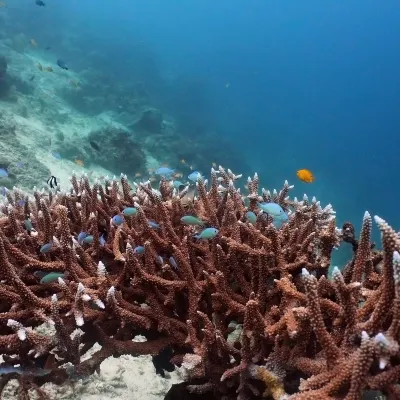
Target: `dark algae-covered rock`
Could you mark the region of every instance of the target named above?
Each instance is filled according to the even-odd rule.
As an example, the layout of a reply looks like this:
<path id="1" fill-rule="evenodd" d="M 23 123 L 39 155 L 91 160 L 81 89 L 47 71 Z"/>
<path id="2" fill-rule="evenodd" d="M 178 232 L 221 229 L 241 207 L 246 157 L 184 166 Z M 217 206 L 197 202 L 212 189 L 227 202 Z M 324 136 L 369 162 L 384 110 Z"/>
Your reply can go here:
<path id="1" fill-rule="evenodd" d="M 129 174 L 133 174 L 144 170 L 146 161 L 145 154 L 140 144 L 134 140 L 129 131 L 116 127 L 111 126 L 90 132 L 88 136 L 88 141 L 89 147 L 93 149 L 91 153 L 92 161 L 97 164 L 117 174 L 123 171 Z M 99 148 L 99 150 L 94 149 L 93 144 Z"/>

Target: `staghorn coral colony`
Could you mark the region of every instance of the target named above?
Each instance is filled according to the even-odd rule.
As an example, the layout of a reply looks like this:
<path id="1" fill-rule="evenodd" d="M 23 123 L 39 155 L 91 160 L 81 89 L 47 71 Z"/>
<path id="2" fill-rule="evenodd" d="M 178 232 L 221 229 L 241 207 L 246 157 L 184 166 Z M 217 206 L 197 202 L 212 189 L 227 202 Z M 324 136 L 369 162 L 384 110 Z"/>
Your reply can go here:
<path id="1" fill-rule="evenodd" d="M 47 394 L 40 388 L 46 381 L 58 384 L 99 372 L 101 362 L 111 356 L 148 354 L 156 355 L 168 347 L 171 351 L 171 362 L 184 370 L 189 392 L 210 394 L 210 398 L 243 400 L 263 397 L 276 400 L 359 399 L 367 390 L 379 390 L 393 400 L 399 398 L 400 359 L 399 342 L 400 306 L 400 237 L 383 219 L 374 217 L 382 236 L 383 250 L 377 251 L 371 242 L 372 218 L 365 213 L 359 241 L 354 236 L 354 228 L 348 222 L 341 231 L 335 227 L 335 214 L 330 205 L 324 208 L 315 200 L 290 198 L 287 181 L 279 192 L 259 191 L 257 175 L 247 181 L 248 194 L 243 196 L 235 184 L 238 177 L 221 167 L 211 171 L 211 183 L 198 178 L 195 198 L 188 199 L 188 187 L 178 192 L 163 178 L 157 191 L 147 182 L 130 185 L 125 176 L 91 184 L 86 176 L 72 176 L 70 192 L 47 193 L 36 190 L 32 198 L 17 189 L 6 193 L 7 202 L 1 206 L 0 231 L 0 350 L 3 355 L 0 389 L 13 377 L 19 380 L 18 398 L 25 399 L 34 391 L 43 399 Z M 343 269 L 333 268 L 332 278 L 328 278 L 331 253 L 343 240 L 353 245 L 354 257 Z M 182 224 L 181 217 L 194 215 L 208 227 L 218 228 L 218 235 L 205 240 L 195 239 L 196 226 Z M 259 202 L 278 203 L 288 215 L 288 221 L 277 229 L 270 216 L 262 212 Z M 50 335 L 37 328 L 50 320 L 56 334 Z M 82 362 L 83 357 L 97 341 L 102 347 Z M 250 210 L 257 215 L 256 221 L 248 222 L 245 215 Z M 142 334 L 148 340 L 139 342 L 131 339 Z"/>

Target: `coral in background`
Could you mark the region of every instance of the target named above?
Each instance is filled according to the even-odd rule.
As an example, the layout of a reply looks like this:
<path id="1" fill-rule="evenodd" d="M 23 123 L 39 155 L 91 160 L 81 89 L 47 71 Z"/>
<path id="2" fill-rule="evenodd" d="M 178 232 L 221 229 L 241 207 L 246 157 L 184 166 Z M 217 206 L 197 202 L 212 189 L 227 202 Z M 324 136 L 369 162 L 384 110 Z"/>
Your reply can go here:
<path id="1" fill-rule="evenodd" d="M 21 364 L 21 369 L 2 375 L 0 387 L 13 377 L 19 378 L 21 398 L 26 398 L 28 389 L 35 389 L 41 396 L 45 395 L 40 387 L 45 382 L 59 383 L 89 375 L 99 370 L 102 361 L 111 356 L 147 354 L 156 355 L 166 348 L 171 350 L 171 362 L 180 366 L 189 384 L 188 389 L 195 393 L 208 393 L 219 399 L 250 399 L 263 397 L 276 400 L 329 399 L 356 400 L 367 389 L 379 389 L 395 400 L 399 395 L 398 383 L 400 376 L 399 325 L 400 309 L 400 239 L 390 226 L 378 216 L 374 218 L 382 233 L 383 251 L 371 250 L 372 219 L 366 212 L 353 259 L 342 273 L 335 267 L 332 280 L 327 279 L 331 253 L 347 235 L 335 227 L 335 214 L 330 205 L 324 208 L 314 199 L 291 199 L 288 195 L 291 188 L 286 181 L 280 192 L 259 191 L 257 175 L 248 180 L 247 202 L 235 185 L 239 177 L 221 167 L 211 171 L 211 185 L 199 177 L 196 198 L 188 201 L 186 188 L 178 194 L 165 179 L 156 191 L 148 182 L 134 184 L 135 193 L 124 175 L 119 179 L 91 184 L 86 176 L 72 177 L 70 193 L 45 193 L 35 191 L 32 199 L 18 189 L 7 193 L 7 203 L 1 206 L 0 231 L 0 349 L 5 361 L 0 368 Z M 262 212 L 260 202 L 279 204 L 288 219 L 281 227 L 276 228 L 277 217 Z M 218 228 L 218 235 L 208 240 L 197 240 L 193 234 L 204 227 Z M 205 223 L 200 229 L 180 223 L 184 215 L 195 215 Z M 50 336 L 33 328 L 50 320 L 56 332 Z M 39 283 L 34 271 L 63 273 Z M 97 341 L 103 347 L 84 362 L 81 358 Z M 145 342 L 131 341 L 138 333 L 148 338 Z M 16 206 L 20 199 L 25 199 L 23 207 Z M 249 218 L 249 212 L 256 213 L 256 219 Z"/>

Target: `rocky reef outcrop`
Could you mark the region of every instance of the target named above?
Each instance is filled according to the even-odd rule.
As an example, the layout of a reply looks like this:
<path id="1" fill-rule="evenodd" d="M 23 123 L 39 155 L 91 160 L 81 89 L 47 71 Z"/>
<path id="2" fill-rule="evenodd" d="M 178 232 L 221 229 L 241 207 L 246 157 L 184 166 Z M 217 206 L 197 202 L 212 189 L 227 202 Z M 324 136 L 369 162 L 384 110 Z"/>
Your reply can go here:
<path id="1" fill-rule="evenodd" d="M 110 126 L 95 130 L 89 133 L 88 138 L 88 144 L 91 149 L 90 153 L 93 162 L 117 174 L 123 172 L 134 175 L 137 172 L 144 172 L 146 160 L 145 154 L 141 146 L 132 136 L 130 132 L 118 127 Z"/>

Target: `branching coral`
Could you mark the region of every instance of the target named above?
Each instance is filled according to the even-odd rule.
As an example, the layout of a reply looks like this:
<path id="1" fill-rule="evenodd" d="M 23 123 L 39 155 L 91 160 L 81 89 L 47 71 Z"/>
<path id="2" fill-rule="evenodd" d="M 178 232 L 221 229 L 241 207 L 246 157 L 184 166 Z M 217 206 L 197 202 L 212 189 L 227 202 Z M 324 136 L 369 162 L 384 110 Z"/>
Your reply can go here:
<path id="1" fill-rule="evenodd" d="M 330 205 L 324 208 L 314 199 L 288 197 L 291 186 L 286 182 L 279 192 L 259 191 L 258 175 L 247 181 L 248 195 L 244 197 L 234 184 L 239 177 L 221 167 L 211 171 L 211 184 L 200 177 L 197 183 L 197 198 L 182 201 L 188 189 L 176 193 L 166 180 L 161 180 L 159 190 L 153 189 L 149 182 L 137 183 L 133 191 L 125 176 L 91 184 L 86 176 L 71 176 L 71 192 L 49 193 L 35 191 L 32 200 L 17 190 L 7 192 L 7 200 L 1 209 L 4 215 L 0 220 L 0 350 L 8 367 L 20 364 L 20 393 L 32 388 L 43 394 L 39 387 L 45 382 L 60 383 L 97 372 L 103 360 L 111 356 L 147 354 L 156 355 L 168 346 L 172 351 L 171 361 L 185 371 L 191 392 L 210 392 L 217 398 L 244 400 L 263 397 L 277 400 L 328 399 L 360 399 L 363 390 L 378 389 L 395 398 L 400 374 L 399 332 L 400 320 L 400 239 L 390 226 L 378 217 L 374 218 L 382 233 L 383 252 L 375 251 L 370 242 L 372 219 L 367 212 L 364 217 L 360 240 L 354 239 L 354 230 L 348 223 L 342 231 L 335 227 L 335 214 Z M 327 278 L 331 252 L 342 240 L 352 242 L 355 256 L 342 273 L 335 267 L 331 281 Z M 181 224 L 183 215 L 195 215 L 207 226 L 218 229 L 217 237 L 199 241 L 193 236 L 197 228 Z M 260 210 L 260 202 L 279 204 L 289 219 L 279 228 L 274 218 Z M 56 282 L 39 284 L 35 271 L 64 273 Z M 47 321 L 53 323 L 55 335 L 47 336 L 32 329 Z M 103 347 L 83 362 L 82 357 L 97 341 Z M 138 333 L 148 338 L 145 342 L 131 341 Z M 255 223 L 247 222 L 249 210 L 257 215 Z M 2 385 L 16 373 L 2 376 Z M 49 252 L 39 251 L 45 243 Z"/>

